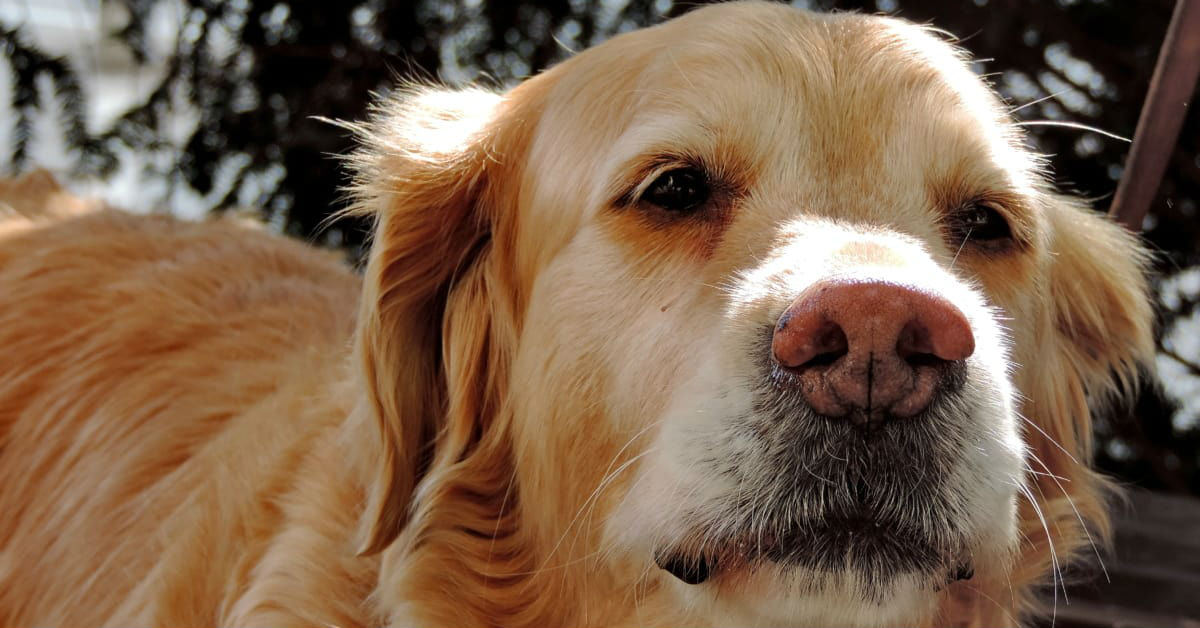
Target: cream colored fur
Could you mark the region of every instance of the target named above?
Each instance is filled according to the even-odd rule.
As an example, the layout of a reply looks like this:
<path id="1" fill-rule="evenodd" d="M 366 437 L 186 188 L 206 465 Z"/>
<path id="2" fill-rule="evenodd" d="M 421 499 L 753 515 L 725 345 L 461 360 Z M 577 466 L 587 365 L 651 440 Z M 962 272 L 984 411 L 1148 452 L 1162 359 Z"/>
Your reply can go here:
<path id="1" fill-rule="evenodd" d="M 1089 468 L 1091 412 L 1125 392 L 1152 354 L 1143 251 L 1132 236 L 1049 187 L 999 101 L 936 34 L 898 20 L 845 14 L 823 16 L 752 1 L 717 6 L 600 44 L 505 93 L 414 88 L 384 100 L 359 132 L 353 212 L 375 216 L 374 244 L 361 279 L 333 256 L 228 219 L 194 223 L 85 207 L 39 174 L 0 186 L 0 391 L 0 625 L 413 625 L 1017 624 L 1057 565 L 1107 538 L 1106 481 Z M 954 297 L 976 330 L 980 413 L 965 418 L 985 460 L 952 478 L 974 535 L 977 576 L 938 590 L 901 578 L 881 605 L 857 596 L 854 580 L 831 577 L 819 594 L 801 593 L 820 576 L 763 567 L 688 588 L 655 567 L 651 547 L 677 534 L 673 514 L 704 505 L 719 525 L 729 487 L 697 482 L 692 446 L 669 436 L 719 428 L 745 392 L 745 340 L 816 277 L 883 266 Z M 661 159 L 697 159 L 728 184 L 732 200 L 720 220 L 667 224 L 613 199 L 646 182 Z M 944 212 L 980 193 L 1002 205 L 1022 245 L 1001 255 L 961 248 L 943 236 Z"/>

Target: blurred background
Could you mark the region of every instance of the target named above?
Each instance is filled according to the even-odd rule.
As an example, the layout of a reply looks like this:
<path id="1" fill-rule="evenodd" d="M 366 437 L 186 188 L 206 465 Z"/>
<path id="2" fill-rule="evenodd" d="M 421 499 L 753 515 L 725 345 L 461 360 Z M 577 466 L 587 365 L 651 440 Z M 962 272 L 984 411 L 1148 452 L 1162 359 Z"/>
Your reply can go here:
<path id="1" fill-rule="evenodd" d="M 274 228 L 357 257 L 366 231 L 362 223 L 340 222 L 322 229 L 322 221 L 340 205 L 345 176 L 335 158 L 352 146 L 345 132 L 313 117 L 361 119 L 370 101 L 405 78 L 505 87 L 605 38 L 688 11 L 702 3 L 664 0 L 564 0 L 522 1 L 368 0 L 357 2 L 254 0 L 0 0 L 0 174 L 11 175 L 37 167 L 50 169 L 77 194 L 101 196 L 116 206 L 141 212 L 168 211 L 192 218 L 237 207 L 255 207 Z M 812 8 L 883 12 L 935 25 L 957 35 L 977 59 L 975 70 L 987 76 L 1027 126 L 1033 147 L 1049 156 L 1058 185 L 1092 198 L 1098 211 L 1106 210 L 1122 172 L 1129 144 L 1111 136 L 1132 137 L 1173 5 L 1170 0 L 902 0 L 834 1 L 811 0 L 792 3 Z M 1149 384 L 1136 407 L 1119 409 L 1099 423 L 1098 465 L 1128 484 L 1176 494 L 1200 495 L 1200 219 L 1200 111 L 1193 107 L 1177 144 L 1158 148 L 1171 154 L 1168 171 L 1142 228 L 1157 254 L 1155 290 L 1161 314 L 1158 368 L 1161 385 Z"/>

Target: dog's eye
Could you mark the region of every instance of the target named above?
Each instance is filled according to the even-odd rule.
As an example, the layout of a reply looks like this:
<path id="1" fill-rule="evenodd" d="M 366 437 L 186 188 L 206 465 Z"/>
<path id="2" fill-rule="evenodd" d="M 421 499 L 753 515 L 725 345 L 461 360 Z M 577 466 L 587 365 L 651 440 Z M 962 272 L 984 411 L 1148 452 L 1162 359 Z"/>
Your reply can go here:
<path id="1" fill-rule="evenodd" d="M 669 170 L 656 178 L 643 193 L 642 200 L 651 203 L 671 212 L 687 212 L 704 204 L 709 198 L 711 190 L 706 175 L 701 171 L 692 167 Z"/>
<path id="2" fill-rule="evenodd" d="M 960 243 L 964 240 L 970 240 L 983 243 L 999 244 L 1012 238 L 1012 232 L 1009 224 L 999 211 L 984 202 L 974 202 L 957 211 L 950 221 L 951 236 Z"/>

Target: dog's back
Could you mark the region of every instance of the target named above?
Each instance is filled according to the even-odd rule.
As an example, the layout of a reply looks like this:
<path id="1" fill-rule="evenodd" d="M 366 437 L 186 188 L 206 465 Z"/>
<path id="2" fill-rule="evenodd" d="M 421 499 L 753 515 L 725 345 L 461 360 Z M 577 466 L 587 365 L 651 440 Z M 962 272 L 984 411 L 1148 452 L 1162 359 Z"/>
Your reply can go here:
<path id="1" fill-rule="evenodd" d="M 277 534 L 303 478 L 295 471 L 315 456 L 329 455 L 320 445 L 346 412 L 325 390 L 339 378 L 359 289 L 358 280 L 334 257 L 229 220 L 194 225 L 163 217 L 136 217 L 109 210 L 57 212 L 53 196 L 16 195 L 5 187 L 7 216 L 0 219 L 0 514 L 0 624 L 91 625 L 117 622 L 215 624 L 213 600 L 232 604 Z M 170 600 L 170 614 L 152 606 Z"/>

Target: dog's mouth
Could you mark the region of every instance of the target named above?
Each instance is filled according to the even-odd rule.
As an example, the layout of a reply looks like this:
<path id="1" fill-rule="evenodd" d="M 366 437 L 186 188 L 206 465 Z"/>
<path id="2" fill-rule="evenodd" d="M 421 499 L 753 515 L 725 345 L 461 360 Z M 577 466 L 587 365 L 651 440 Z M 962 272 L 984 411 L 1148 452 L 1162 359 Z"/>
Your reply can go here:
<path id="1" fill-rule="evenodd" d="M 934 473 L 901 462 L 900 452 L 888 452 L 889 444 L 853 444 L 841 438 L 842 448 L 831 445 L 825 458 L 813 456 L 802 464 L 775 466 L 773 479 L 718 505 L 710 503 L 684 515 L 684 532 L 655 554 L 656 564 L 683 582 L 695 585 L 726 576 L 733 578 L 765 569 L 808 574 L 814 578 L 852 576 L 870 590 L 883 592 L 897 578 L 908 575 L 937 587 L 957 574 L 969 572 L 970 535 L 961 525 L 962 517 L 955 514 L 953 489 L 943 483 L 949 472 Z M 913 446 L 909 452 L 934 454 Z M 882 460 L 870 454 L 887 453 Z M 825 479 L 815 482 L 809 473 Z"/>
<path id="2" fill-rule="evenodd" d="M 940 535 L 925 534 L 901 522 L 882 520 L 863 512 L 852 516 L 827 519 L 817 524 L 797 523 L 763 531 L 741 533 L 702 542 L 681 543 L 660 549 L 654 556 L 657 566 L 688 585 L 698 585 L 719 577 L 755 570 L 768 564 L 787 569 L 804 569 L 815 574 L 853 573 L 865 582 L 881 587 L 902 574 L 923 575 L 934 587 L 973 577 L 973 564 L 962 549 L 963 544 Z"/>

